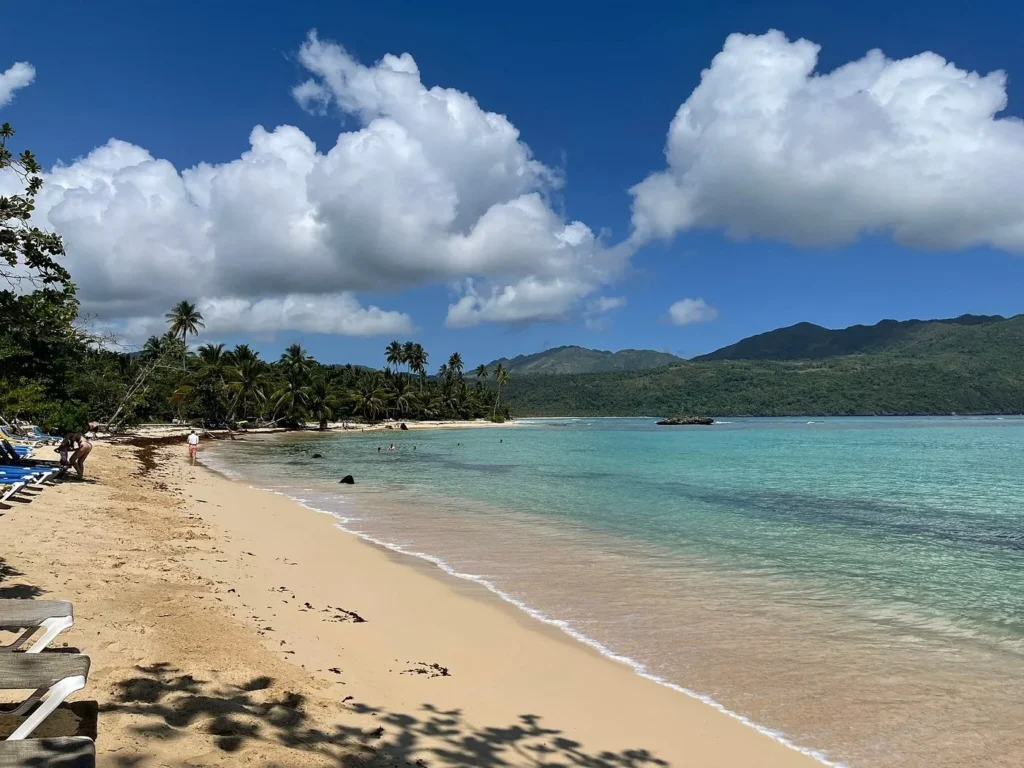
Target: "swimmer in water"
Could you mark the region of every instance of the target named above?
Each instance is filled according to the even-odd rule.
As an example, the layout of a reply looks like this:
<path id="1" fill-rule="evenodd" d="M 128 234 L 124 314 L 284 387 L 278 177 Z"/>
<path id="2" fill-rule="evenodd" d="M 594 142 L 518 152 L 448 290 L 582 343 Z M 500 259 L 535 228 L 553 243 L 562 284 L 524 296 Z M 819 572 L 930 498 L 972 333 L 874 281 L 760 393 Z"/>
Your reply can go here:
<path id="1" fill-rule="evenodd" d="M 378 446 L 377 450 L 379 454 L 382 450 L 381 446 Z"/>

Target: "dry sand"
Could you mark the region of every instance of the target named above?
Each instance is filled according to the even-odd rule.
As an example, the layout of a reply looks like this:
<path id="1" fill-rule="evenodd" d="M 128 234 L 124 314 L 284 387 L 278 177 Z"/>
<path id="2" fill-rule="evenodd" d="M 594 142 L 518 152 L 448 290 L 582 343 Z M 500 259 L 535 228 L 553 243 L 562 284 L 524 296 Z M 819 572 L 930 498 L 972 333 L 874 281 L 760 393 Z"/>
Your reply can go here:
<path id="1" fill-rule="evenodd" d="M 329 516 L 308 510 L 283 497 L 245 487 L 201 467 L 188 467 L 184 445 L 172 449 L 98 444 L 86 467 L 94 481 L 50 487 L 32 501 L 0 510 L 0 596 L 49 597 L 73 600 L 77 626 L 62 639 L 93 657 L 89 687 L 78 698 L 98 701 L 98 764 L 113 766 L 204 765 L 319 765 L 542 766 L 815 766 L 819 764 L 698 701 L 647 680 L 498 599 L 477 584 L 447 576 L 429 564 L 383 550 L 337 529 Z"/>

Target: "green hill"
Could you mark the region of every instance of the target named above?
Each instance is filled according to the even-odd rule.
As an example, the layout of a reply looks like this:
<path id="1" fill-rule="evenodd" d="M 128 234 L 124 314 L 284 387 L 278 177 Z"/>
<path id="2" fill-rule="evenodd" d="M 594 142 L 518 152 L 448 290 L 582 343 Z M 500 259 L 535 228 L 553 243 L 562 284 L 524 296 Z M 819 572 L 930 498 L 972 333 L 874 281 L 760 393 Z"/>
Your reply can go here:
<path id="1" fill-rule="evenodd" d="M 588 349 L 577 346 L 562 346 L 534 354 L 494 360 L 487 367 L 492 370 L 498 363 L 502 364 L 512 377 L 517 377 L 536 374 L 565 374 L 644 370 L 663 366 L 683 360 L 672 354 L 650 350 L 627 349 L 614 352 Z"/>
<path id="2" fill-rule="evenodd" d="M 864 353 L 810 357 L 805 346 L 789 345 L 785 354 L 803 355 L 803 359 L 777 360 L 693 360 L 652 370 L 573 375 L 513 377 L 504 394 L 518 416 L 541 415 L 619 416 L 688 413 L 718 416 L 757 415 L 895 415 L 969 413 L 1024 414 L 1024 314 L 1012 318 L 905 323 L 898 332 L 880 334 L 875 325 L 876 338 Z M 747 342 L 770 335 L 762 334 L 725 349 L 754 349 Z M 770 345 L 760 347 L 765 354 Z"/>
<path id="3" fill-rule="evenodd" d="M 872 353 L 895 347 L 906 347 L 926 338 L 950 334 L 955 335 L 958 329 L 965 326 L 992 325 L 1006 320 L 1000 316 L 964 315 L 956 318 L 926 321 L 918 320 L 884 320 L 872 326 L 856 325 L 842 329 L 834 330 L 806 322 L 749 337 L 708 354 L 693 358 L 694 361 L 734 360 L 812 360 L 853 354 Z"/>

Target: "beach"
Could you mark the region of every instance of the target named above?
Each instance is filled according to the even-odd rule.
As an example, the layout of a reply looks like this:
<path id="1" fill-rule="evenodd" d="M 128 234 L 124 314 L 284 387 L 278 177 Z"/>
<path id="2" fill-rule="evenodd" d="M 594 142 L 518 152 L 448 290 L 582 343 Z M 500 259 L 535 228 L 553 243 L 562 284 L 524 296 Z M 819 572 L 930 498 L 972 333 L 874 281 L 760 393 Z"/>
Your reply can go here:
<path id="1" fill-rule="evenodd" d="M 32 501 L 1 512 L 3 595 L 68 599 L 75 603 L 76 625 L 63 639 L 93 657 L 89 685 L 77 698 L 95 700 L 99 709 L 97 750 L 99 765 L 405 765 L 575 765 L 812 766 L 819 763 L 700 701 L 655 683 L 500 600 L 480 585 L 447 576 L 431 564 L 385 550 L 337 529 L 334 519 L 277 494 L 253 489 L 199 466 L 189 468 L 184 446 L 98 444 L 88 464 L 89 483 L 64 483 Z"/>

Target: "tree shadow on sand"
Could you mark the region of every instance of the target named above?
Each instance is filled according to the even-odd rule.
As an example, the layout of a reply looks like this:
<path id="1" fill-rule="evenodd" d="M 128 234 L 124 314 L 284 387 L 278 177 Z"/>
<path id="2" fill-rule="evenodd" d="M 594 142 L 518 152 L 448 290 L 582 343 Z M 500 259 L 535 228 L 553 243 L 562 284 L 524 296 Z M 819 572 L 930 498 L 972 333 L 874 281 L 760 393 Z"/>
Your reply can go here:
<path id="1" fill-rule="evenodd" d="M 319 753 L 343 768 L 403 768 L 407 766 L 444 766 L 454 768 L 501 768 L 524 765 L 540 768 L 650 768 L 668 765 L 645 749 L 593 752 L 555 728 L 542 724 L 540 716 L 525 714 L 509 725 L 482 727 L 466 722 L 460 710 L 446 711 L 425 703 L 415 714 L 395 712 L 352 701 L 338 712 L 339 719 L 346 720 L 346 713 L 358 715 L 361 725 L 338 724 L 328 731 L 314 726 L 306 710 L 306 698 L 295 692 L 273 692 L 273 679 L 260 676 L 241 686 L 213 684 L 182 673 L 166 662 L 146 667 L 136 667 L 140 674 L 118 684 L 113 703 L 102 706 L 101 711 L 128 713 L 145 717 L 149 721 L 134 727 L 138 733 L 163 739 L 179 738 L 187 732 L 207 733 L 216 747 L 230 754 L 253 742 L 274 743 L 284 747 Z M 130 756 L 125 756 L 121 765 L 132 765 Z M 373 727 L 364 727 L 368 720 L 378 724 Z"/>
<path id="2" fill-rule="evenodd" d="M 0 557 L 0 599 L 31 599 L 43 595 L 47 591 L 38 586 L 23 584 L 4 584 L 4 582 L 25 575 L 8 563 L 4 558 Z"/>

